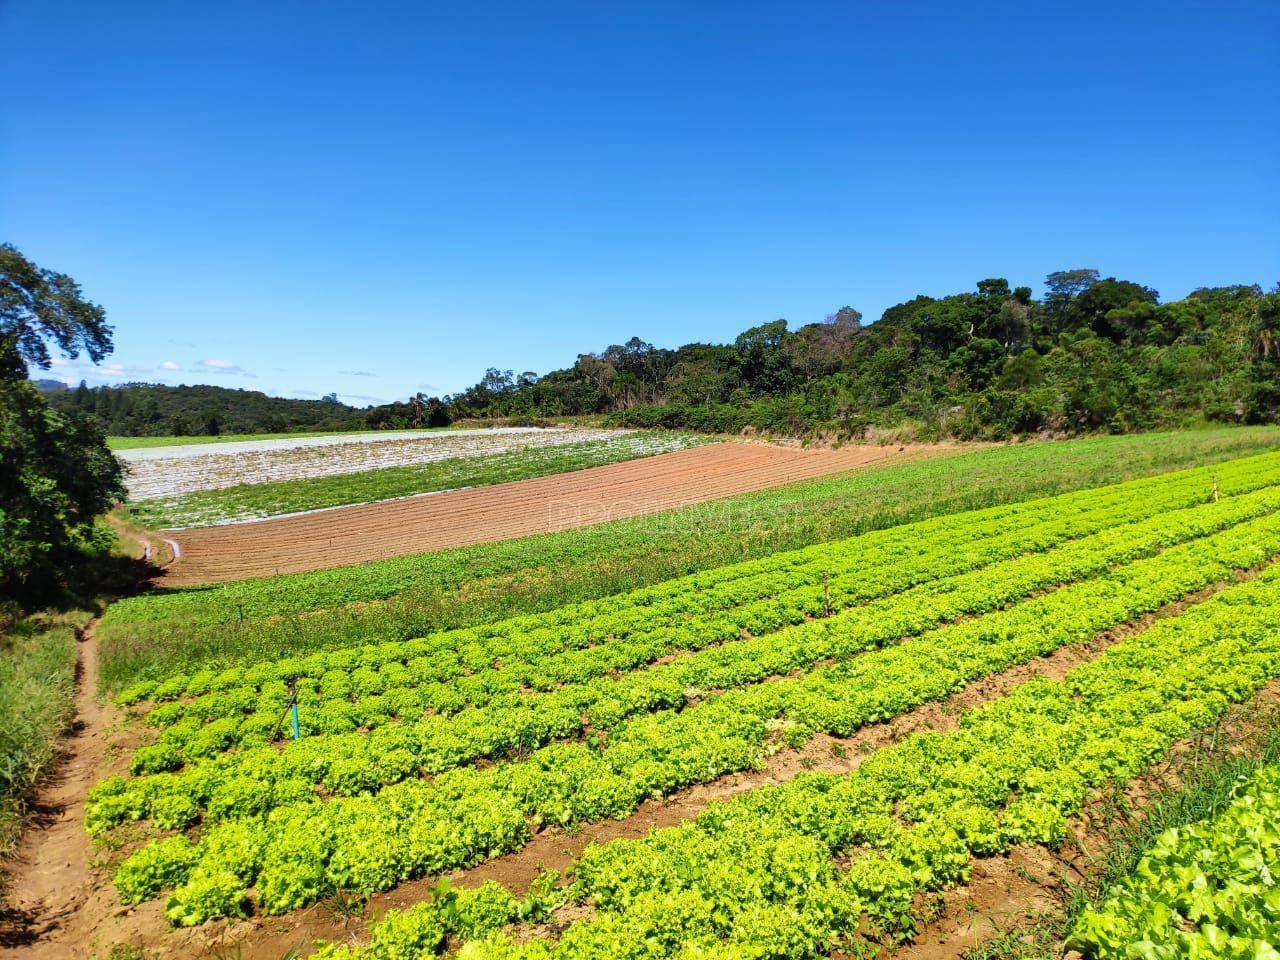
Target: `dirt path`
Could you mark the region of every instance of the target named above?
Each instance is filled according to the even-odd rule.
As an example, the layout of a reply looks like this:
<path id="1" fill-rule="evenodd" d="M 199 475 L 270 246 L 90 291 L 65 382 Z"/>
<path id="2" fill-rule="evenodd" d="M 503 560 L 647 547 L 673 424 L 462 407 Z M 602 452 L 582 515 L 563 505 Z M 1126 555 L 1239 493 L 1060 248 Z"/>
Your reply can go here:
<path id="1" fill-rule="evenodd" d="M 115 750 L 109 729 L 115 722 L 114 711 L 96 698 L 98 664 L 95 617 L 80 634 L 76 675 L 76 720 L 63 742 L 64 755 L 33 804 L 34 816 L 18 848 L 8 879 L 4 912 L 0 914 L 0 957 L 51 960 L 87 957 L 81 928 L 89 902 L 101 898 L 99 881 L 91 865 L 93 850 L 83 825 L 86 792 L 98 781 Z"/>
<path id="2" fill-rule="evenodd" d="M 954 452 L 958 448 L 944 446 L 849 446 L 833 450 L 728 442 L 540 478 L 334 509 L 279 519 L 165 533 L 179 545 L 179 559 L 168 567 L 162 584 L 172 586 L 222 582 L 274 574 L 321 569 L 591 525 L 615 519 L 638 516 L 851 470 L 887 459 Z"/>
<path id="3" fill-rule="evenodd" d="M 129 545 L 128 554 L 134 558 L 161 567 L 170 563 L 176 558 L 173 542 L 162 536 L 123 519 L 117 511 L 106 515 L 107 523 L 112 527 L 123 544 Z"/>

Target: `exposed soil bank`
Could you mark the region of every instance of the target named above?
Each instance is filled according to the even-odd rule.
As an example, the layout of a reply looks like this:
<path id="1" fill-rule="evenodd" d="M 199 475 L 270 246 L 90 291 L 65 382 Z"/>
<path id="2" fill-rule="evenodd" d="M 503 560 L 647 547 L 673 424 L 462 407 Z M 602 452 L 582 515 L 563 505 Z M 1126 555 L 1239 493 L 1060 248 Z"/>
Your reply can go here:
<path id="1" fill-rule="evenodd" d="M 847 446 L 837 450 L 811 450 L 770 445 L 728 442 L 534 479 L 348 507 L 277 519 L 166 533 L 178 544 L 180 558 L 165 571 L 164 586 L 193 585 L 320 569 L 581 527 L 616 519 L 643 515 L 855 469 L 879 461 L 930 452 L 949 453 L 960 447 Z"/>

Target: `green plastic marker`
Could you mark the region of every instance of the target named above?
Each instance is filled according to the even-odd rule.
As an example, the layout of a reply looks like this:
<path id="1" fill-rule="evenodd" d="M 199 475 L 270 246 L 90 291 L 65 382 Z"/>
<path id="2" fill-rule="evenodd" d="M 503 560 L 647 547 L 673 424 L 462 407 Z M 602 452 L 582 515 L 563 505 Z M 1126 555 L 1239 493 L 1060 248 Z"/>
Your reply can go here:
<path id="1" fill-rule="evenodd" d="M 300 739 L 299 716 L 296 686 L 296 681 L 290 681 L 289 687 L 291 720 L 292 734 L 295 741 Z"/>

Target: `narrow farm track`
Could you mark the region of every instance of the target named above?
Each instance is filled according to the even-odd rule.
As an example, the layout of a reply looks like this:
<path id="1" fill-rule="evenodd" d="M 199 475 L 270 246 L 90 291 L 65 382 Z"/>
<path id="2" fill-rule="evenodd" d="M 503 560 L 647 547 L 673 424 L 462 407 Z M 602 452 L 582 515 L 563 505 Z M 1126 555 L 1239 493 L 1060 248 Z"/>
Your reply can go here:
<path id="1" fill-rule="evenodd" d="M 273 520 L 165 533 L 179 545 L 180 558 L 165 570 L 164 586 L 187 586 L 327 568 L 591 525 L 609 520 L 638 516 L 837 473 L 909 454 L 950 452 L 948 447 L 849 446 L 834 451 L 729 442 L 535 479 L 329 510 Z"/>
<path id="2" fill-rule="evenodd" d="M 63 741 L 63 757 L 34 801 L 34 815 L 11 864 L 0 917 L 0 958 L 66 960 L 87 956 L 83 937 L 87 929 L 91 901 L 100 904 L 96 915 L 112 910 L 111 898 L 91 865 L 94 850 L 83 826 L 87 790 L 102 777 L 113 756 L 121 755 L 108 731 L 115 719 L 114 709 L 97 701 L 97 644 L 94 619 L 81 634 L 77 666 L 75 704 L 76 714 L 73 726 Z"/>

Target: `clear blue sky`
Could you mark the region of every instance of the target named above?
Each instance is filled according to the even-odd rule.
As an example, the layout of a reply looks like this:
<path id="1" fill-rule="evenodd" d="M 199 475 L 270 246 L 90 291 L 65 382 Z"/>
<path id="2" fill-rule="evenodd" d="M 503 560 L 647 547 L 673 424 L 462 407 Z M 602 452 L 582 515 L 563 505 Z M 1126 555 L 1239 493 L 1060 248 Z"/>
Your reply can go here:
<path id="1" fill-rule="evenodd" d="M 747 326 L 784 316 L 797 326 L 850 303 L 869 317 L 920 292 L 944 296 L 991 274 L 1034 285 L 1055 268 L 1086 266 L 1153 285 L 1168 299 L 1200 285 L 1280 280 L 1280 3 L 724 3 L 140 2 L 1 0 L 0 234 L 41 264 L 72 273 L 117 325 L 117 351 L 95 381 L 215 382 L 301 396 L 335 390 L 354 403 L 463 388 L 490 366 L 544 372 L 635 334 L 661 345 L 730 338 Z M 75 381 L 83 371 L 73 364 L 53 373 Z"/>

